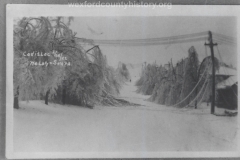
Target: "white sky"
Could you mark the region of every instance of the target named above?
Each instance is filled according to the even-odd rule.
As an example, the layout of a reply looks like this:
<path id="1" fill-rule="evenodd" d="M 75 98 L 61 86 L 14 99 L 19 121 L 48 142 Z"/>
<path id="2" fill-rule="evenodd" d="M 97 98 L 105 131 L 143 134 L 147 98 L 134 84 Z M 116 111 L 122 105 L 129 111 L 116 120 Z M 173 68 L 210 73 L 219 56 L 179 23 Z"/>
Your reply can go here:
<path id="1" fill-rule="evenodd" d="M 91 39 L 111 40 L 132 39 L 158 38 L 162 37 L 188 34 L 211 30 L 211 31 L 229 36 L 236 37 L 237 27 L 236 19 L 233 17 L 75 17 L 71 25 L 73 31 L 77 32 L 77 37 Z M 185 43 L 168 45 L 150 46 L 137 46 L 133 47 L 113 46 L 100 46 L 103 54 L 107 56 L 108 64 L 115 67 L 119 61 L 133 64 L 145 62 L 145 61 L 151 63 L 155 61 L 159 64 L 165 64 L 172 58 L 174 63 L 184 57 L 188 55 L 188 50 L 191 46 L 195 47 L 199 55 L 199 59 L 202 60 L 205 56 L 205 49 L 204 42 L 199 42 Z M 219 49 L 225 63 L 236 66 L 237 60 L 236 47 L 229 45 L 219 45 Z M 217 50 L 215 47 L 215 56 L 218 57 Z M 91 32 L 91 28 L 95 33 Z M 210 52 L 208 48 L 208 55 Z M 104 34 L 97 34 L 102 33 Z"/>

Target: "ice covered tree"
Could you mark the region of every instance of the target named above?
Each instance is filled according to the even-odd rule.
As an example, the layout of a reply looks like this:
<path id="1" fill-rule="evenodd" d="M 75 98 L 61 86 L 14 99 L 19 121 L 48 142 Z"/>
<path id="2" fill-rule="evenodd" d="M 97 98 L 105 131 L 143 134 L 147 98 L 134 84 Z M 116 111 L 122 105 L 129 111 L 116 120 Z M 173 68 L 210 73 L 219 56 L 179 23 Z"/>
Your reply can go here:
<path id="1" fill-rule="evenodd" d="M 66 18 L 62 17 L 32 17 L 15 20 L 14 28 L 14 90 L 16 96 L 15 101 L 18 101 L 18 96 L 23 100 L 41 99 L 45 98 L 45 103 L 48 104 L 48 98 L 55 102 L 65 104 L 65 103 L 88 106 L 92 107 L 95 103 L 108 104 L 118 104 L 122 102 L 118 100 L 113 96 L 119 93 L 120 86 L 119 82 L 116 78 L 115 70 L 107 65 L 107 59 L 102 53 L 100 48 L 92 43 L 90 43 L 93 47 L 87 50 L 81 44 L 77 42 L 76 34 L 69 28 L 70 22 L 74 19 L 71 17 Z M 44 64 L 56 63 L 59 64 L 67 60 L 70 65 L 48 65 L 32 66 L 30 62 L 44 62 Z M 50 53 L 46 56 L 25 56 L 29 53 Z M 55 56 L 60 54 L 66 58 L 66 59 L 61 60 Z"/>
<path id="2" fill-rule="evenodd" d="M 122 83 L 123 83 L 129 80 L 130 80 L 130 74 L 128 69 L 125 63 L 119 62 L 118 65 L 117 70 L 116 68 L 117 78 L 121 84 Z"/>
<path id="3" fill-rule="evenodd" d="M 58 86 L 61 82 L 64 77 L 65 71 L 63 67 L 56 66 L 52 65 L 44 65 L 32 66 L 30 62 L 37 62 L 48 63 L 56 59 L 53 54 L 57 52 L 62 52 L 61 47 L 63 47 L 64 43 L 68 43 L 74 35 L 62 21 L 61 23 L 61 17 L 51 18 L 43 17 L 31 18 L 27 18 L 25 17 L 15 21 L 14 30 L 14 89 L 19 88 L 19 93 L 20 97 L 24 100 L 35 99 L 39 99 L 39 96 L 44 95 L 47 93 L 46 102 L 49 95 L 51 96 L 55 91 Z M 34 53 L 49 53 L 51 56 L 42 56 L 34 55 Z M 69 17 L 69 22 L 71 19 Z"/>
<path id="4" fill-rule="evenodd" d="M 184 102 L 181 103 L 180 106 L 184 106 L 188 105 L 191 101 L 197 94 L 197 92 L 194 92 L 190 95 L 189 95 L 197 83 L 198 81 L 198 72 L 199 64 L 198 55 L 194 47 L 193 46 L 189 48 L 188 52 L 188 56 L 184 71 L 182 88 L 180 98 L 181 100 L 185 99 Z"/>

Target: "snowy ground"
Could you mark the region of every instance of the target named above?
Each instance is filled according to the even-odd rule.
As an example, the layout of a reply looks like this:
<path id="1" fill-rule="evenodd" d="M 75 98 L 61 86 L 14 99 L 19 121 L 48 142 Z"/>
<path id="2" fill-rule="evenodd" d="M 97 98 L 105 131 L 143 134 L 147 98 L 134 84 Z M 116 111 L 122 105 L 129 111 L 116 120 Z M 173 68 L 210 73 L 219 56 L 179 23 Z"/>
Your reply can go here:
<path id="1" fill-rule="evenodd" d="M 204 104 L 196 110 L 188 108 L 181 109 L 159 105 L 146 101 L 148 97 L 135 93 L 136 88 L 133 81 L 138 78 L 133 75 L 132 82 L 126 84 L 123 88 L 120 96 L 129 101 L 144 105 L 137 107 L 128 106 L 124 107 L 111 107 L 97 106 L 93 109 L 84 108 L 75 106 L 65 106 L 54 104 L 45 105 L 43 101 L 20 102 L 20 110 L 14 110 L 14 151 L 19 152 L 75 152 L 90 151 L 88 152 L 109 151 L 230 151 L 237 149 L 237 117 L 223 117 L 215 116 L 210 114 L 210 108 Z M 218 113 L 223 111 L 217 108 Z"/>

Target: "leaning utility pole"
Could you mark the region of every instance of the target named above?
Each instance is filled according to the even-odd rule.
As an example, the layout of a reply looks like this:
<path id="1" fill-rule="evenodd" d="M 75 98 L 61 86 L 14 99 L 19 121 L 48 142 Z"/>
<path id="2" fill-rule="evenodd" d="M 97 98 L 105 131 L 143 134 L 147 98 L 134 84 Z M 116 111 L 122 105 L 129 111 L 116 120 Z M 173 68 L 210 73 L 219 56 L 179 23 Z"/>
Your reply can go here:
<path id="1" fill-rule="evenodd" d="M 209 39 L 209 44 L 205 44 L 207 43 L 204 44 L 209 46 L 211 51 L 212 67 L 212 97 L 211 101 L 212 99 L 211 108 L 211 114 L 214 114 L 215 106 L 215 64 L 214 51 L 213 47 L 217 45 L 217 43 L 213 43 L 212 36 L 212 32 L 210 31 L 207 33 L 209 34 L 209 38 L 208 41 Z"/>

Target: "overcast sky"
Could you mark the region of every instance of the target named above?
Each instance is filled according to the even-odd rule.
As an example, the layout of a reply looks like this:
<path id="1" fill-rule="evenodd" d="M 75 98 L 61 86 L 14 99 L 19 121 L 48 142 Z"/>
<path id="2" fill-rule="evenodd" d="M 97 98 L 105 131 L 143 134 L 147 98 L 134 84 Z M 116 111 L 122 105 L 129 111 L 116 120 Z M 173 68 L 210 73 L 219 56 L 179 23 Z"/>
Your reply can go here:
<path id="1" fill-rule="evenodd" d="M 237 24 L 235 18 L 231 17 L 75 17 L 71 25 L 73 31 L 77 32 L 77 37 L 91 39 L 110 40 L 133 39 L 158 38 L 162 37 L 188 34 L 211 30 L 211 31 L 229 36 L 236 37 Z M 202 60 L 205 56 L 205 50 L 204 41 L 197 42 L 176 44 L 153 46 L 137 46 L 133 47 L 113 46 L 100 46 L 102 51 L 107 57 L 109 65 L 116 66 L 119 61 L 133 64 L 145 62 L 145 61 L 151 63 L 155 61 L 159 64 L 166 64 L 172 58 L 174 63 L 184 57 L 188 55 L 188 50 L 191 46 L 195 47 L 199 55 L 199 59 Z M 236 47 L 229 45 L 219 45 L 219 49 L 224 61 L 229 64 L 236 66 Z M 216 47 L 215 49 L 215 54 L 218 58 Z M 208 56 L 210 53 L 209 48 L 208 50 Z"/>

